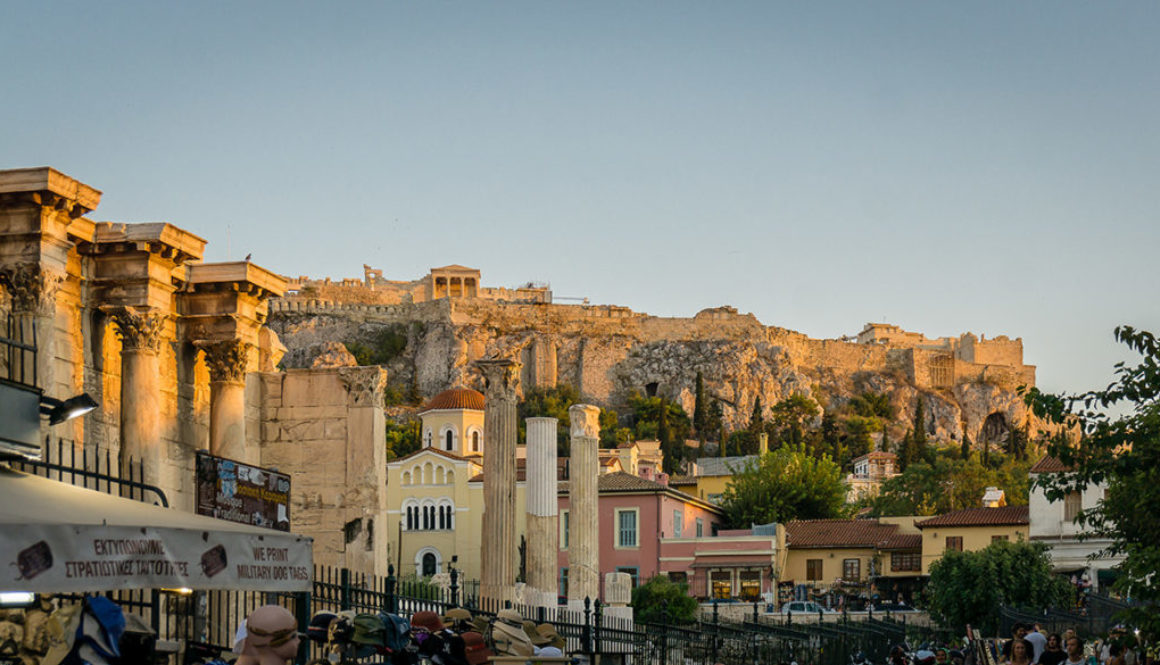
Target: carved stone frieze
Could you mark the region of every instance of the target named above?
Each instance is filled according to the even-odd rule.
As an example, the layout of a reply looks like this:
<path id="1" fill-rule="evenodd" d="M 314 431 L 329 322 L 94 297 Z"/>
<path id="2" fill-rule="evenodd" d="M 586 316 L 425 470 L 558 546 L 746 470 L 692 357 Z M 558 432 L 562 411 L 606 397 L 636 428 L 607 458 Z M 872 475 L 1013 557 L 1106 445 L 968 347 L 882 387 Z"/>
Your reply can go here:
<path id="1" fill-rule="evenodd" d="M 363 367 L 346 367 L 337 369 L 339 376 L 348 390 L 350 406 L 360 407 L 371 406 L 381 406 L 383 402 L 387 376 L 386 371 L 377 366 L 365 366 Z"/>
<path id="2" fill-rule="evenodd" d="M 247 365 L 248 352 L 250 345 L 239 340 L 226 340 L 214 342 L 204 342 L 196 344 L 204 353 L 211 380 L 215 382 L 227 382 L 240 383 L 244 381 Z"/>
<path id="3" fill-rule="evenodd" d="M 92 211 L 92 207 L 88 207 L 73 199 L 57 193 L 46 191 L 34 191 L 30 192 L 12 192 L 0 194 L 0 207 L 36 206 L 64 212 L 72 219 L 77 219 Z"/>
<path id="4" fill-rule="evenodd" d="M 49 314 L 54 310 L 56 294 L 64 280 L 63 276 L 43 270 L 37 263 L 23 263 L 0 269 L 0 282 L 11 301 L 11 309 L 14 313 Z"/>
<path id="5" fill-rule="evenodd" d="M 159 351 L 167 316 L 154 308 L 111 306 L 101 306 L 101 311 L 109 315 L 115 326 L 117 334 L 124 350 L 140 350 Z"/>

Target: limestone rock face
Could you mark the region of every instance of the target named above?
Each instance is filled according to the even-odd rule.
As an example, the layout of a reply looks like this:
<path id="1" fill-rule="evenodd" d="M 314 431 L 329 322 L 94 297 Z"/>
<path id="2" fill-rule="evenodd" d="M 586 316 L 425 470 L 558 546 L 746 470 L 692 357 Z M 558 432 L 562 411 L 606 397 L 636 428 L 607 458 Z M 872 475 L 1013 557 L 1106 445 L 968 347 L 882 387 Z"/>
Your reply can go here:
<path id="1" fill-rule="evenodd" d="M 309 367 L 315 369 L 326 368 L 349 367 L 358 366 L 357 360 L 342 343 L 330 341 L 332 342 L 324 342 L 311 346 L 310 353 L 313 357 Z"/>
<path id="2" fill-rule="evenodd" d="M 395 389 L 413 389 L 426 398 L 459 383 L 482 389 L 471 363 L 485 357 L 509 357 L 521 363 L 520 391 L 566 383 L 578 389 L 584 402 L 623 411 L 632 392 L 660 395 L 678 401 L 691 416 L 694 404 L 696 375 L 701 372 L 707 392 L 721 402 L 730 429 L 746 426 L 758 395 L 766 409 L 795 393 L 812 397 L 824 410 L 838 410 L 863 391 L 887 395 L 898 414 L 886 433 L 896 443 L 911 425 L 921 397 L 928 438 L 945 442 L 960 440 L 965 433 L 976 445 L 990 420 L 992 432 L 1014 427 L 1038 426 L 1022 403 L 1016 387 L 1034 384 L 1034 368 L 1018 362 L 1003 365 L 951 357 L 945 353 L 937 360 L 954 363 L 946 378 L 936 381 L 933 358 L 942 352 L 891 343 L 861 343 L 848 339 L 817 339 L 783 328 L 762 325 L 755 317 L 726 307 L 703 310 L 692 318 L 654 317 L 611 306 L 505 304 L 477 299 L 445 300 L 385 307 L 325 304 L 272 306 L 269 323 L 289 350 L 282 362 L 288 367 L 311 366 L 313 348 L 324 340 L 364 341 L 385 326 L 407 324 L 408 340 L 405 352 L 386 366 Z"/>

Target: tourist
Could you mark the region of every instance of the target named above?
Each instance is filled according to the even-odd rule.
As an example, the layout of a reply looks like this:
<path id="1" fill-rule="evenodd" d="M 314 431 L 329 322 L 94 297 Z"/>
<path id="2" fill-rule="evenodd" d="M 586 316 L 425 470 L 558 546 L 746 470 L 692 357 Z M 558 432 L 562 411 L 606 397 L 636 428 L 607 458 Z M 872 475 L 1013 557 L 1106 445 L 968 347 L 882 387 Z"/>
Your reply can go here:
<path id="1" fill-rule="evenodd" d="M 1051 633 L 1047 638 L 1045 648 L 1038 661 L 1038 665 L 1058 665 L 1068 657 L 1063 649 L 1064 641 L 1058 633 Z"/>
<path id="2" fill-rule="evenodd" d="M 1007 656 L 1006 665 L 1031 665 L 1034 651 L 1034 648 L 1030 641 L 1024 638 L 1015 638 L 1011 642 L 1010 654 Z"/>
<path id="3" fill-rule="evenodd" d="M 1067 656 L 1065 661 L 1066 665 L 1083 665 L 1085 661 L 1084 654 L 1084 641 L 1073 633 L 1065 642 L 1065 652 Z"/>
<path id="4" fill-rule="evenodd" d="M 1047 639 L 1042 633 L 1038 624 L 1034 624 L 1024 637 L 1034 646 L 1034 653 L 1032 659 L 1032 663 L 1039 663 L 1039 660 L 1046 646 Z"/>

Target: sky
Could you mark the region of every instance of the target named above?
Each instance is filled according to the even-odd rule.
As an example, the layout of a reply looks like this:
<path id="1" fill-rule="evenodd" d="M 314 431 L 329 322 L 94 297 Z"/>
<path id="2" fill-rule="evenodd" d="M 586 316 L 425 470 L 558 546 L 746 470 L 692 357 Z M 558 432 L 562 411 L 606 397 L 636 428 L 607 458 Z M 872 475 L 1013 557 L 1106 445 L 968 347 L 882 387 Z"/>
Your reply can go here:
<path id="1" fill-rule="evenodd" d="M 1112 379 L 1112 363 L 1133 357 L 1113 341 L 1113 328 L 1123 323 L 1160 332 L 1160 186 L 1160 3 L 1148 2 L 398 2 L 4 2 L 0 5 L 0 169 L 50 165 L 105 193 L 92 219 L 125 222 L 167 221 L 207 239 L 206 261 L 238 260 L 251 252 L 255 263 L 285 275 L 361 277 L 364 262 L 391 279 L 416 279 L 435 266 L 457 263 L 481 269 L 485 287 L 549 281 L 556 296 L 581 297 L 662 316 L 684 316 L 727 303 L 766 323 L 825 338 L 857 333 L 865 323 L 886 321 L 935 337 L 965 333 L 1019 337 L 1044 389 L 1070 392 L 1102 387 Z"/>

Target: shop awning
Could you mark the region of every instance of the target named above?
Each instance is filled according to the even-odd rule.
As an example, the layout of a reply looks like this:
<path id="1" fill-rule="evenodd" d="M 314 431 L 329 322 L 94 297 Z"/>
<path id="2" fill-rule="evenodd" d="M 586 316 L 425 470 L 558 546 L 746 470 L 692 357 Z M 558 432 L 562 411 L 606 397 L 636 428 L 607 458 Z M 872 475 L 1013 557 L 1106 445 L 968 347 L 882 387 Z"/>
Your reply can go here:
<path id="1" fill-rule="evenodd" d="M 229 589 L 271 591 L 311 591 L 312 582 L 312 539 L 278 531 L 230 522 L 135 501 L 12 470 L 0 464 L 0 564 L 6 572 L 0 590 L 42 592 L 87 592 L 126 588 Z"/>

